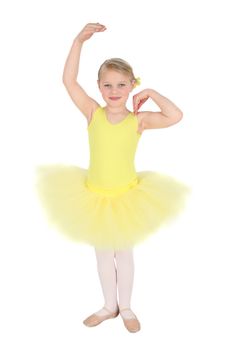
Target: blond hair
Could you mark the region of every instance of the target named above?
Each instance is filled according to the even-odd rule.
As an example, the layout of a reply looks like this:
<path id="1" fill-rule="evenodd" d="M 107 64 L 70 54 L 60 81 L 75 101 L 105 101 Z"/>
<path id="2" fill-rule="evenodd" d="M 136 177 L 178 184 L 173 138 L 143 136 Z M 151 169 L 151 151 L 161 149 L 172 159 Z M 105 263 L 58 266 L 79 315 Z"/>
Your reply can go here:
<path id="1" fill-rule="evenodd" d="M 135 76 L 132 68 L 128 62 L 120 58 L 112 58 L 104 61 L 101 65 L 98 72 L 98 80 L 100 80 L 102 71 L 105 69 L 108 69 L 117 71 L 129 76 L 130 82 L 135 81 L 135 83 L 134 85 L 136 86 L 140 84 L 140 78 L 136 78 Z"/>

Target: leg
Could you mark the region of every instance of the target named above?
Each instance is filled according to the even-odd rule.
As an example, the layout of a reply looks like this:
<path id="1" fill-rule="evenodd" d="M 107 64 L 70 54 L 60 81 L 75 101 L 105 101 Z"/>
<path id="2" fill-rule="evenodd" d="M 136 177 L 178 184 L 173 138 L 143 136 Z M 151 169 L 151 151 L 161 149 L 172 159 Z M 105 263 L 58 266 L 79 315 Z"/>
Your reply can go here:
<path id="1" fill-rule="evenodd" d="M 101 284 L 102 290 L 104 297 L 105 303 L 104 307 L 113 312 L 117 309 L 117 294 L 116 273 L 116 269 L 114 259 L 114 254 L 115 254 L 114 250 L 105 250 L 95 249 L 96 256 L 97 262 L 97 266 L 99 277 Z M 109 312 L 103 308 L 95 313 L 99 316 L 103 316 Z"/>
<path id="2" fill-rule="evenodd" d="M 115 253 L 117 268 L 117 279 L 119 299 L 119 306 L 120 310 L 125 308 L 130 309 L 131 298 L 133 286 L 134 274 L 134 268 L 133 249 L 127 249 L 125 250 L 117 250 Z M 122 311 L 121 315 L 127 318 L 135 317 L 135 314 L 130 310 Z"/>

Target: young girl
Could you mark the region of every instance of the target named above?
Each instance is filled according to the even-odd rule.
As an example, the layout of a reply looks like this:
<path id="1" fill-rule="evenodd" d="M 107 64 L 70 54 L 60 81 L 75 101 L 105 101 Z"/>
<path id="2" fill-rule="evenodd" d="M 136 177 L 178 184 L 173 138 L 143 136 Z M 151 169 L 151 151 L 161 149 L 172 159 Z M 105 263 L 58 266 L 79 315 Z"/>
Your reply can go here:
<path id="1" fill-rule="evenodd" d="M 83 321 L 86 326 L 95 326 L 108 319 L 116 317 L 120 313 L 126 329 L 131 332 L 136 332 L 140 330 L 140 322 L 131 308 L 131 298 L 134 274 L 133 246 L 144 240 L 151 234 L 157 231 L 159 227 L 178 215 L 184 207 L 186 195 L 190 192 L 190 187 L 167 175 L 151 171 L 135 172 L 134 159 L 138 142 L 145 130 L 168 127 L 182 120 L 182 111 L 168 99 L 152 89 L 146 89 L 133 96 L 133 112 L 129 111 L 126 106 L 129 95 L 140 82 L 135 76 L 131 67 L 124 59 L 116 58 L 108 59 L 100 66 L 97 80 L 99 89 L 106 104 L 104 107 L 87 95 L 76 79 L 78 74 L 80 55 L 83 43 L 95 33 L 105 31 L 106 27 L 98 23 L 88 23 L 75 38 L 64 67 L 63 82 L 71 98 L 81 112 L 86 117 L 90 151 L 90 160 L 88 170 L 77 166 L 53 165 L 44 165 L 37 167 L 37 190 L 48 217 L 50 223 L 54 224 L 71 239 L 93 246 L 96 254 L 98 272 L 104 297 L 104 306 Z M 161 108 L 161 112 L 138 111 L 141 106 L 149 97 Z"/>

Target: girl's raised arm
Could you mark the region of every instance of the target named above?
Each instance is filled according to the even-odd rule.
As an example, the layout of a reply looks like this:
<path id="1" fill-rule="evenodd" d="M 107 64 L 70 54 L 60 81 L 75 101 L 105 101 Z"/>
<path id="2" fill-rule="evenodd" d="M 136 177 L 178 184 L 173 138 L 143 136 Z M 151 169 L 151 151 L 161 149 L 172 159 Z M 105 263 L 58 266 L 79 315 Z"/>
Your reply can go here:
<path id="1" fill-rule="evenodd" d="M 83 43 L 87 40 L 96 32 L 100 32 L 106 30 L 106 27 L 98 23 L 88 23 L 76 37 L 74 40 L 68 56 L 65 63 L 62 80 L 71 98 L 80 111 L 85 115 L 88 120 L 90 120 L 92 113 L 98 105 L 98 103 L 88 95 L 77 81 L 77 76 L 78 76 L 80 56 Z"/>

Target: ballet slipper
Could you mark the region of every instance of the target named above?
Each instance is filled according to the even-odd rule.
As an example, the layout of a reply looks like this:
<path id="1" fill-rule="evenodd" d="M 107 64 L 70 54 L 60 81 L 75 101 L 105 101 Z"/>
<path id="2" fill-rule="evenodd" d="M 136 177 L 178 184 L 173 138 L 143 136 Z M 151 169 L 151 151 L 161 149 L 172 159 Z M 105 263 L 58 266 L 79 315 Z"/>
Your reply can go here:
<path id="1" fill-rule="evenodd" d="M 103 308 L 108 311 L 108 314 L 106 315 L 100 316 L 96 314 L 95 313 L 91 315 L 82 322 L 87 326 L 90 327 L 96 326 L 102 322 L 108 319 L 115 318 L 119 315 L 119 308 L 114 312 L 113 312 L 109 310 L 105 307 Z"/>
<path id="2" fill-rule="evenodd" d="M 121 315 L 125 326 L 128 331 L 131 332 L 136 332 L 140 330 L 141 328 L 140 323 L 135 315 L 134 316 L 136 317 L 132 318 L 126 318 Z M 128 310 L 133 311 L 129 308 L 124 308 L 119 310 L 120 314 L 123 310 Z"/>

